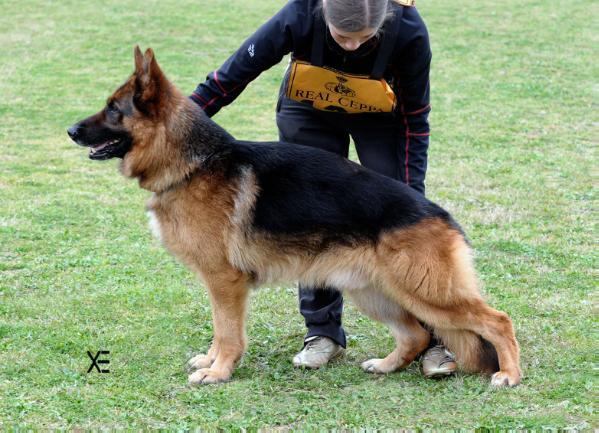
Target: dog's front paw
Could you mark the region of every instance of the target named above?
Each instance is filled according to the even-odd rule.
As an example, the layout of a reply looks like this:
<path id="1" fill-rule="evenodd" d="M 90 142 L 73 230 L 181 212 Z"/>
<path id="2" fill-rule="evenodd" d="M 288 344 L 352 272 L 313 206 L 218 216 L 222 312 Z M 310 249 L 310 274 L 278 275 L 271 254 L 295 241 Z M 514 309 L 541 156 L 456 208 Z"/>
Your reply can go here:
<path id="1" fill-rule="evenodd" d="M 203 368 L 191 374 L 188 378 L 188 384 L 192 386 L 203 384 L 213 384 L 228 381 L 231 375 L 230 372 L 222 370 L 218 370 L 210 368 Z"/>
<path id="2" fill-rule="evenodd" d="M 501 387 L 508 386 L 513 387 L 519 385 L 521 380 L 521 375 L 519 371 L 512 372 L 504 371 L 498 371 L 492 375 L 491 381 L 491 385 L 495 387 Z"/>
<path id="3" fill-rule="evenodd" d="M 367 373 L 382 374 L 390 373 L 396 369 L 396 365 L 388 365 L 385 359 L 371 359 L 366 361 L 361 364 L 362 369 Z"/>
<path id="4" fill-rule="evenodd" d="M 188 373 L 199 369 L 205 368 L 209 368 L 215 360 L 207 354 L 199 354 L 190 359 L 187 363 L 187 367 Z"/>

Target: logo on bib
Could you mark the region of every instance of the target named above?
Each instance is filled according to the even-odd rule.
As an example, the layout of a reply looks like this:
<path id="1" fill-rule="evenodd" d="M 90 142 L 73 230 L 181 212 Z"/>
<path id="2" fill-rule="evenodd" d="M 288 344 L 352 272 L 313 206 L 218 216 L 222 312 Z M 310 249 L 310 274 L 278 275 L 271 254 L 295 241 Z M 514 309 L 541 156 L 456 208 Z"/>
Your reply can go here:
<path id="1" fill-rule="evenodd" d="M 325 88 L 330 91 L 339 94 L 349 97 L 356 97 L 356 92 L 344 84 L 349 80 L 341 76 L 336 76 L 338 83 L 328 82 L 325 84 Z"/>

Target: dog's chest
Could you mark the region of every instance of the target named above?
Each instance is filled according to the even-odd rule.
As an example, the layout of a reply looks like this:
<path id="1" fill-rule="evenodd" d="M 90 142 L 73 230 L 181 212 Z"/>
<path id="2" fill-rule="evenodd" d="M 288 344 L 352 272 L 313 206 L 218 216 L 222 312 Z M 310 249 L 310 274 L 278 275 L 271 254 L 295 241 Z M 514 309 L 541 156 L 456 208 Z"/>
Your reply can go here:
<path id="1" fill-rule="evenodd" d="M 174 218 L 172 214 L 161 209 L 154 209 L 148 208 L 147 213 L 149 221 L 149 225 L 152 235 L 164 247 L 179 260 L 185 263 L 189 262 L 188 257 L 196 255 L 197 252 L 189 246 L 199 243 L 194 238 L 194 232 L 193 227 L 189 227 L 184 219 Z"/>
<path id="2" fill-rule="evenodd" d="M 147 214 L 149 221 L 149 226 L 153 236 L 159 241 L 162 242 L 163 240 L 162 231 L 160 221 L 155 211 L 148 209 Z"/>
<path id="3" fill-rule="evenodd" d="M 224 223 L 223 216 L 215 211 L 214 207 L 206 206 L 206 203 L 191 192 L 186 192 L 165 197 L 154 197 L 148 201 L 146 208 L 150 229 L 155 238 L 172 254 L 179 260 L 187 265 L 191 263 L 195 265 L 206 260 L 206 257 L 222 255 L 225 249 L 223 241 Z"/>

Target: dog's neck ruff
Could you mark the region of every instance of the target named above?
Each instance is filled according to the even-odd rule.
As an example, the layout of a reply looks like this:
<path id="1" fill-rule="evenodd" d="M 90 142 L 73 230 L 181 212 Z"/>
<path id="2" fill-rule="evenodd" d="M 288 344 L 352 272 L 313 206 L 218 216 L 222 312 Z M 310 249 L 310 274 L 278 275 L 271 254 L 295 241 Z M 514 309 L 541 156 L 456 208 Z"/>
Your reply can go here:
<path id="1" fill-rule="evenodd" d="M 161 155 L 164 159 L 155 173 L 149 176 L 145 173 L 141 173 L 137 176 L 140 180 L 140 186 L 159 195 L 172 191 L 186 185 L 197 173 L 208 173 L 226 170 L 228 155 L 234 138 L 208 117 L 190 100 L 179 113 L 173 113 L 175 122 L 178 123 L 177 130 L 181 132 L 180 136 L 172 136 L 167 139 L 170 155 Z"/>

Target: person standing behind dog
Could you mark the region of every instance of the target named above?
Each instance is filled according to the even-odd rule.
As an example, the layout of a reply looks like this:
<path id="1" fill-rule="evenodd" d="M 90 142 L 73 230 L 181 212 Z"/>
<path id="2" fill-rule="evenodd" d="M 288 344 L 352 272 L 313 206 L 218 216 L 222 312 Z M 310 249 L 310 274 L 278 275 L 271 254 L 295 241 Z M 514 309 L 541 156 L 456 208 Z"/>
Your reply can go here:
<path id="1" fill-rule="evenodd" d="M 259 74 L 281 61 L 284 55 L 291 53 L 291 61 L 283 79 L 276 110 L 276 117 L 280 141 L 317 147 L 348 157 L 350 137 L 354 140 L 359 160 L 365 167 L 402 181 L 424 195 L 429 139 L 429 74 L 431 54 L 427 29 L 411 0 L 290 0 L 280 11 L 264 24 L 217 70 L 210 73 L 190 96 L 210 117 L 235 99 Z M 346 345 L 346 337 L 341 324 L 343 301 L 341 293 L 333 288 L 306 288 L 300 286 L 299 295 L 300 310 L 308 329 L 303 348 L 292 360 L 296 367 L 318 368 L 342 353 Z M 428 349 L 423 357 L 422 370 L 426 377 L 448 375 L 456 370 L 454 356 L 442 346 L 438 345 Z"/>

